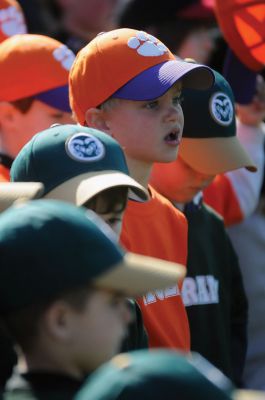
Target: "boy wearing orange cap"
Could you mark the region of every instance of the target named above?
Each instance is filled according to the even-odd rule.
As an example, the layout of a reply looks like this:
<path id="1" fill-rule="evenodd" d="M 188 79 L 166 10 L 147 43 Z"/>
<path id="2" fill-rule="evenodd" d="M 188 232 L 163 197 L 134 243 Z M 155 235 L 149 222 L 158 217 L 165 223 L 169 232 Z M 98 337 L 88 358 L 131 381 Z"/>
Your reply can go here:
<path id="1" fill-rule="evenodd" d="M 10 37 L 16 34 L 23 34 L 27 33 L 27 26 L 26 26 L 24 14 L 19 3 L 15 0 L 0 0 L 0 42 L 1 42 Z"/>
<path id="2" fill-rule="evenodd" d="M 186 262 L 187 228 L 185 217 L 147 184 L 154 161 L 167 162 L 175 160 L 183 129 L 183 116 L 180 104 L 181 85 L 200 89 L 209 87 L 213 81 L 213 74 L 207 67 L 176 60 L 173 54 L 156 38 L 144 32 L 124 28 L 100 34 L 80 51 L 70 73 L 70 103 L 78 123 L 101 129 L 116 139 L 123 147 L 131 175 L 144 186 L 149 188 L 150 199 L 145 203 L 139 203 L 136 198 L 130 200 L 124 216 L 121 240 L 125 247 L 138 253 L 171 261 Z M 147 329 L 151 346 L 179 348 L 188 351 L 190 346 L 188 320 L 178 287 L 174 286 L 163 291 L 149 292 L 140 302 L 145 325 Z M 173 237 L 178 237 L 178 246 L 174 244 Z"/>
<path id="3" fill-rule="evenodd" d="M 193 89 L 184 91 L 183 109 L 186 117 L 183 133 L 183 140 L 181 144 L 178 158 L 175 162 L 166 164 L 155 164 L 153 168 L 150 183 L 176 206 L 184 211 L 189 224 L 187 276 L 182 285 L 182 297 L 186 307 L 189 319 L 191 336 L 191 349 L 200 353 L 232 379 L 236 384 L 240 385 L 245 360 L 246 346 L 247 302 L 237 258 L 224 227 L 223 220 L 211 209 L 204 204 L 201 190 L 210 184 L 216 174 L 243 167 L 255 172 L 255 167 L 236 136 L 235 114 L 233 93 L 228 83 L 219 73 L 215 72 L 215 83 L 213 87 L 199 96 Z"/>
<path id="4" fill-rule="evenodd" d="M 8 181 L 10 168 L 14 158 L 23 146 L 34 134 L 56 122 L 64 123 L 71 122 L 71 117 L 68 96 L 68 80 L 69 70 L 74 59 L 74 54 L 64 45 L 58 41 L 48 37 L 40 35 L 23 34 L 13 36 L 0 44 L 0 70 L 1 82 L 0 105 L 0 181 Z"/>

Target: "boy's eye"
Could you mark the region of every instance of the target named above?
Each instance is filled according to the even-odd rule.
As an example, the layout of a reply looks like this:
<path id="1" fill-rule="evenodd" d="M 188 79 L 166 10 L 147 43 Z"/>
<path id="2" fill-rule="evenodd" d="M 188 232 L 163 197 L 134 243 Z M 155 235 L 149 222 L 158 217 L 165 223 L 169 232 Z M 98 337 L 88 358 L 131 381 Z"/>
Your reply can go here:
<path id="1" fill-rule="evenodd" d="M 148 109 L 153 109 L 157 107 L 158 105 L 158 101 L 156 100 L 152 101 L 151 101 L 145 104 L 145 107 Z"/>
<path id="2" fill-rule="evenodd" d="M 110 301 L 110 304 L 111 306 L 116 308 L 125 303 L 125 300 L 123 296 L 116 294 L 118 295 L 113 295 Z"/>
<path id="3" fill-rule="evenodd" d="M 107 220 L 109 224 L 113 225 L 114 224 L 118 222 L 121 222 L 121 218 L 115 217 L 110 217 L 112 218 L 108 218 L 108 220 Z"/>
<path id="4" fill-rule="evenodd" d="M 181 104 L 183 101 L 183 96 L 177 95 L 179 96 L 175 96 L 173 99 L 173 104 L 176 105 L 181 105 Z"/>

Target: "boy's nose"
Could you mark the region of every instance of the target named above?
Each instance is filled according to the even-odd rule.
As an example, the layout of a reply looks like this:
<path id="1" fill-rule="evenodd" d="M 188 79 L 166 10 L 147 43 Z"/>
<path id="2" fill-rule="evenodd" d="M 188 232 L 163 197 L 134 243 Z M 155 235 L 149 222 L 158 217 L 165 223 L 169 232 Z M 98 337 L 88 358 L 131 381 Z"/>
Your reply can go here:
<path id="1" fill-rule="evenodd" d="M 176 106 L 178 107 L 174 106 L 170 106 L 167 111 L 164 118 L 165 122 L 169 122 L 172 121 L 174 122 L 179 121 L 182 123 L 184 123 L 184 118 L 182 109 L 181 105 Z"/>

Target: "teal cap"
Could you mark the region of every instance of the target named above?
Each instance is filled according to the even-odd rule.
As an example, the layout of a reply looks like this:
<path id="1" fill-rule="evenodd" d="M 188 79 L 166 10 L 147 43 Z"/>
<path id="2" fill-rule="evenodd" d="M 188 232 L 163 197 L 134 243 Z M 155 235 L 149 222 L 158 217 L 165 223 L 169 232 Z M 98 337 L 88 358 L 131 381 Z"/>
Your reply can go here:
<path id="1" fill-rule="evenodd" d="M 119 245 L 116 237 L 112 231 L 96 214 L 89 210 L 56 200 L 34 200 L 11 207 L 0 215 L 0 313 L 7 314 L 44 301 L 48 301 L 65 291 L 69 290 L 88 284 L 98 288 L 118 291 L 129 297 L 142 295 L 149 291 L 174 285 L 179 279 L 183 279 L 186 270 L 183 266 L 125 252 Z"/>
<path id="2" fill-rule="evenodd" d="M 189 400 L 204 400 L 208 399 L 221 400 L 231 400 L 230 393 L 234 387 L 230 381 L 218 370 L 197 353 L 194 353 L 187 357 L 182 354 L 172 351 L 164 350 L 141 350 L 126 354 L 122 354 L 115 357 L 109 362 L 95 372 L 75 397 L 75 400 L 161 400 L 170 400 L 174 399 Z"/>
<path id="3" fill-rule="evenodd" d="M 124 154 L 118 142 L 101 131 L 77 125 L 55 125 L 50 128 L 35 135 L 22 149 L 14 161 L 11 170 L 11 181 L 20 182 L 41 182 L 44 186 L 44 197 L 67 201 L 80 206 L 97 194 L 106 189 L 121 186 L 127 187 L 137 194 L 141 199 L 146 200 L 148 196 L 147 192 L 140 184 L 130 177 Z"/>
<path id="4" fill-rule="evenodd" d="M 244 167 L 253 172 L 256 171 L 256 167 L 242 146 L 236 135 L 236 125 L 234 97 L 231 87 L 224 77 L 216 71 L 214 71 L 215 83 L 210 89 L 204 91 L 200 91 L 189 89 L 183 89 L 183 101 L 182 106 L 185 119 L 182 142 L 180 146 L 179 155 L 184 161 L 194 169 L 200 172 L 208 174 L 217 174 Z"/>

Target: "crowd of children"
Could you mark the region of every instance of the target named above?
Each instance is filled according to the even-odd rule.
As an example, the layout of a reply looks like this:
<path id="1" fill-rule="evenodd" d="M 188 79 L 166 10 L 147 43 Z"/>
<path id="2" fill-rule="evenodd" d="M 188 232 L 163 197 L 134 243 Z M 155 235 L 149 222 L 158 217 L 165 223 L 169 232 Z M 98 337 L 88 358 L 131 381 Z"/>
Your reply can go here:
<path id="1" fill-rule="evenodd" d="M 140 399 L 265 399 L 262 372 L 265 368 L 262 346 L 265 329 L 261 323 L 258 331 L 256 309 L 263 310 L 263 276 L 261 270 L 265 260 L 264 239 L 255 224 L 255 212 L 259 217 L 260 226 L 264 225 L 264 205 L 260 199 L 264 174 L 264 148 L 265 86 L 262 74 L 251 73 L 252 91 L 247 104 L 238 103 L 238 91 L 211 63 L 218 27 L 212 7 L 200 0 L 182 2 L 154 3 L 153 14 L 144 14 L 152 5 L 147 1 L 88 0 L 48 2 L 65 11 L 63 30 L 68 33 L 56 38 L 36 32 L 28 33 L 22 8 L 16 0 L 0 0 L 0 377 L 0 397 L 6 400 L 23 399 L 129 400 Z M 252 272 L 250 264 L 260 240 L 258 259 Z M 231 77 L 232 66 L 227 64 L 227 77 Z M 93 26 L 93 11 L 98 18 Z M 259 352 L 263 359 L 255 362 Z M 174 46 L 174 34 L 179 38 Z"/>

